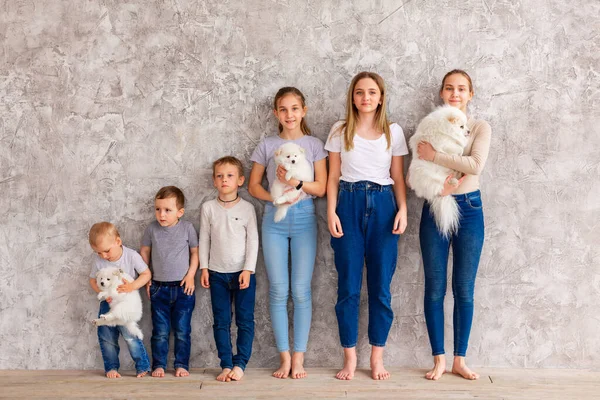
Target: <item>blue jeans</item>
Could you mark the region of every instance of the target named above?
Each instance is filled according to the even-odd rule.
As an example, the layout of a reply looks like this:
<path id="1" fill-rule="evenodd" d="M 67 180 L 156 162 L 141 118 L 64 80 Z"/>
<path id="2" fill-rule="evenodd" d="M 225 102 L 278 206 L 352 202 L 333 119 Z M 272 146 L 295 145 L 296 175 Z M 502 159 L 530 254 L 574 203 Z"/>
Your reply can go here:
<path id="1" fill-rule="evenodd" d="M 105 373 L 113 370 L 117 371 L 120 367 L 119 356 L 120 347 L 118 342 L 119 334 L 123 336 L 129 350 L 131 356 L 135 363 L 136 373 L 138 374 L 150 371 L 150 364 L 148 356 L 142 340 L 131 335 L 129 331 L 123 326 L 118 326 L 112 327 L 104 325 L 98 327 L 98 335 L 99 343 L 104 364 Z M 107 314 L 110 310 L 110 305 L 105 301 L 100 302 L 98 317 L 102 314 Z"/>
<path id="2" fill-rule="evenodd" d="M 184 290 L 179 281 L 167 282 L 152 281 L 150 292 L 151 305 L 153 328 L 151 341 L 152 353 L 152 369 L 161 368 L 166 369 L 171 328 L 174 333 L 174 369 L 183 368 L 189 371 L 189 363 L 191 344 L 191 319 L 193 310 L 195 306 L 195 293 L 191 295 L 184 294 Z"/>
<path id="3" fill-rule="evenodd" d="M 254 273 L 250 275 L 250 286 L 245 289 L 239 289 L 239 278 L 241 271 L 234 273 L 221 273 L 209 270 L 209 277 L 211 300 L 214 322 L 213 327 L 214 337 L 218 352 L 218 356 L 221 360 L 220 367 L 230 369 L 237 365 L 244 371 L 251 355 L 254 332 L 254 313 L 256 282 Z M 237 355 L 233 355 L 230 331 L 232 316 L 232 304 L 235 304 L 235 318 L 237 329 Z"/>
<path id="4" fill-rule="evenodd" d="M 367 181 L 351 182 L 340 181 L 336 212 L 340 220 L 343 232 L 343 237 L 331 239 L 338 276 L 338 299 L 335 307 L 341 344 L 345 348 L 355 347 L 358 340 L 359 309 L 363 270 L 366 263 L 369 319 L 368 324 L 368 335 L 370 345 L 384 347 L 393 319 L 390 288 L 392 278 L 396 268 L 398 235 L 392 233 L 394 220 L 397 212 L 397 207 L 392 185 L 381 185 Z"/>
<path id="5" fill-rule="evenodd" d="M 447 285 L 447 269 L 450 245 L 452 246 L 453 258 L 452 288 L 454 299 L 453 321 L 454 337 L 454 356 L 466 356 L 473 315 L 474 286 L 484 239 L 484 220 L 480 190 L 464 194 L 454 195 L 461 213 L 458 230 L 451 237 L 446 238 L 439 233 L 427 202 L 423 206 L 420 227 L 420 244 L 424 267 L 425 280 L 424 311 L 433 356 L 444 354 L 444 315 L 443 306 Z"/>
<path id="6" fill-rule="evenodd" d="M 278 352 L 289 351 L 288 324 L 288 315 L 287 306 L 290 288 L 290 275 L 288 267 L 288 254 L 291 250 L 291 288 L 294 311 L 293 323 L 294 347 L 294 352 L 306 352 L 312 316 L 311 282 L 316 256 L 317 226 L 314 203 L 312 199 L 305 199 L 289 207 L 286 217 L 278 223 L 274 222 L 275 207 L 271 203 L 266 204 L 262 225 L 262 242 L 265 264 L 269 282 L 270 315 Z"/>

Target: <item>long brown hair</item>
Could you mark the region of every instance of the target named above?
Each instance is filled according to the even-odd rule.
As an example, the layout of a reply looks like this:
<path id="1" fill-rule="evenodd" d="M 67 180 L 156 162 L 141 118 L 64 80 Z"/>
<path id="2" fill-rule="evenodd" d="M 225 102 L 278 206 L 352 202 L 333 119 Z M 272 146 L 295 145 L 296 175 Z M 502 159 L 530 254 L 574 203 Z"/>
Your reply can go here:
<path id="1" fill-rule="evenodd" d="M 471 95 L 473 95 L 474 94 L 472 82 L 471 78 L 467 72 L 463 70 L 459 69 L 454 69 L 445 74 L 445 75 L 442 80 L 442 84 L 441 84 L 439 93 L 441 94 L 444 88 L 445 82 L 446 79 L 450 76 L 455 74 L 459 74 L 466 78 L 469 84 L 469 90 Z"/>
<path id="2" fill-rule="evenodd" d="M 302 107 L 304 108 L 306 107 L 305 100 L 304 96 L 300 90 L 294 87 L 283 87 L 278 90 L 274 99 L 273 105 L 273 109 L 277 110 L 278 105 L 278 101 L 283 97 L 289 94 L 293 94 L 300 99 Z M 301 130 L 304 135 L 311 135 L 311 132 L 306 123 L 304 118 L 302 118 L 300 126 Z M 279 134 L 283 131 L 283 127 L 281 123 L 278 123 Z"/>
<path id="3" fill-rule="evenodd" d="M 344 123 L 340 125 L 339 132 L 344 131 L 344 147 L 346 151 L 352 150 L 354 146 L 353 140 L 355 133 L 357 124 L 359 119 L 358 112 L 353 100 L 353 94 L 356 84 L 362 79 L 369 78 L 375 81 L 379 88 L 381 95 L 381 103 L 377 108 L 375 118 L 375 125 L 376 129 L 385 135 L 387 143 L 387 150 L 391 145 L 391 135 L 389 127 L 390 123 L 387 117 L 386 100 L 386 92 L 384 80 L 381 76 L 373 72 L 363 71 L 356 75 L 351 82 L 347 93 L 346 110 L 346 118 Z"/>

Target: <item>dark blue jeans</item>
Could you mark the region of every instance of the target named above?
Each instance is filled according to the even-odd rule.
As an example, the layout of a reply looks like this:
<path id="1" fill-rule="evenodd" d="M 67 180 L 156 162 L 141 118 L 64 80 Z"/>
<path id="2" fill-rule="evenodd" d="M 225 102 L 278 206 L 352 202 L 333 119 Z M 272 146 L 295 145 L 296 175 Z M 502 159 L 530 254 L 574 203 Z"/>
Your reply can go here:
<path id="1" fill-rule="evenodd" d="M 189 362 L 191 346 L 191 319 L 193 310 L 195 306 L 195 294 L 189 295 L 185 294 L 184 290 L 179 281 L 171 282 L 162 282 L 152 281 L 150 292 L 151 305 L 153 328 L 151 341 L 152 353 L 152 369 L 161 368 L 166 369 L 169 346 L 169 340 L 171 329 L 174 333 L 174 369 L 183 368 L 189 371 Z"/>
<path id="2" fill-rule="evenodd" d="M 351 183 L 340 180 L 336 212 L 340 220 L 344 236 L 331 239 L 338 276 L 338 299 L 335 307 L 341 344 L 345 348 L 355 347 L 358 339 L 359 309 L 363 270 L 366 263 L 369 319 L 368 324 L 368 335 L 370 345 L 384 347 L 393 319 L 390 288 L 391 281 L 396 268 L 398 235 L 392 234 L 394 220 L 397 212 L 397 208 L 392 185 L 380 185 L 366 181 Z"/>
<path id="3" fill-rule="evenodd" d="M 150 371 L 150 364 L 148 356 L 142 340 L 134 336 L 123 326 L 115 326 L 113 327 L 104 325 L 98 327 L 98 335 L 99 343 L 104 364 L 105 373 L 113 370 L 117 371 L 120 367 L 119 357 L 120 347 L 118 341 L 120 333 L 122 335 L 126 343 L 130 354 L 135 363 L 136 373 L 138 374 Z M 110 305 L 105 301 L 101 301 L 98 316 L 110 312 Z"/>
<path id="4" fill-rule="evenodd" d="M 239 289 L 239 277 L 242 272 L 230 273 L 221 273 L 209 270 L 209 281 L 214 322 L 213 327 L 214 336 L 221 368 L 232 368 L 237 365 L 244 371 L 251 355 L 254 332 L 254 311 L 256 284 L 255 275 L 251 274 L 249 287 L 245 289 Z M 232 304 L 235 304 L 235 318 L 237 329 L 237 354 L 233 355 L 230 331 L 232 316 Z"/>
<path id="5" fill-rule="evenodd" d="M 450 245 L 452 247 L 453 257 L 452 287 L 454 299 L 453 324 L 454 336 L 454 356 L 466 356 L 473 315 L 474 286 L 484 239 L 484 220 L 480 190 L 455 196 L 461 213 L 458 230 L 448 239 L 439 233 L 427 202 L 423 206 L 420 227 L 420 246 L 423 259 L 425 279 L 424 312 L 433 356 L 444 354 L 444 315 L 443 306 L 447 285 L 447 269 Z"/>

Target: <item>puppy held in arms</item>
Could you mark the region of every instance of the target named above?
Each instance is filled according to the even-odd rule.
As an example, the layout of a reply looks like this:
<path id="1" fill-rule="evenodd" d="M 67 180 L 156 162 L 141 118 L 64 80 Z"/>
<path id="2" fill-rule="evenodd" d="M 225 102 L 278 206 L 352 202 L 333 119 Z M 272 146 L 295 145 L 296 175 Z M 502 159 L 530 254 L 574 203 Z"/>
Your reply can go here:
<path id="1" fill-rule="evenodd" d="M 274 154 L 274 159 L 277 166 L 281 165 L 287 172 L 285 176 L 285 180 L 296 179 L 305 182 L 310 182 L 314 181 L 312 169 L 310 163 L 305 156 L 305 150 L 300 146 L 292 142 L 288 142 L 279 147 Z M 282 182 L 278 179 L 272 184 L 270 193 L 273 199 L 273 203 L 277 208 L 274 219 L 276 223 L 285 218 L 289 207 L 307 196 L 302 189 L 297 190 L 296 188 Z"/>
<path id="2" fill-rule="evenodd" d="M 99 270 L 96 276 L 96 281 L 100 291 L 97 297 L 100 301 L 105 300 L 110 297 L 112 300 L 109 304 L 111 309 L 108 313 L 100 315 L 98 319 L 95 319 L 91 322 L 96 326 L 106 325 L 111 326 L 123 325 L 134 336 L 142 340 L 143 334 L 137 323 L 141 320 L 142 314 L 142 302 L 138 289 L 128 293 L 119 293 L 116 288 L 121 285 L 124 278 L 131 283 L 134 279 L 120 269 L 111 267 Z"/>
<path id="3" fill-rule="evenodd" d="M 460 109 L 449 106 L 442 106 L 433 111 L 420 122 L 414 135 L 410 138 L 409 143 L 412 154 L 412 158 L 408 174 L 408 182 L 418 197 L 426 199 L 430 204 L 430 209 L 434 217 L 439 232 L 448 237 L 458 229 L 460 212 L 457 204 L 453 196 L 441 196 L 445 180 L 450 175 L 454 175 L 448 182 L 455 187 L 458 183 L 459 173 L 451 169 L 418 158 L 417 149 L 419 142 L 429 142 L 437 152 L 453 155 L 462 155 L 468 139 L 467 117 Z"/>

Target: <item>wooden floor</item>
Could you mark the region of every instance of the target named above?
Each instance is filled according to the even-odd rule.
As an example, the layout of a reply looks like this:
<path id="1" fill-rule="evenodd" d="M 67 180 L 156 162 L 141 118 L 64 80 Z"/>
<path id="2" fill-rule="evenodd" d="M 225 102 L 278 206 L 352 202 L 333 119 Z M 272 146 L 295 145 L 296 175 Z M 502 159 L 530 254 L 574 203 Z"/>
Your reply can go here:
<path id="1" fill-rule="evenodd" d="M 581 370 L 550 370 L 480 369 L 481 379 L 477 381 L 467 381 L 451 374 L 444 375 L 440 381 L 433 382 L 423 379 L 424 369 L 389 369 L 393 377 L 387 381 L 372 381 L 366 370 L 360 370 L 352 381 L 342 382 L 334 379 L 335 369 L 308 369 L 309 377 L 301 380 L 280 380 L 271 377 L 268 369 L 248 369 L 242 382 L 221 383 L 215 380 L 218 369 L 194 369 L 189 378 L 176 378 L 170 373 L 163 379 L 147 377 L 136 379 L 132 371 L 124 371 L 121 379 L 109 380 L 99 371 L 72 371 L 58 370 L 36 371 L 0 371 L 0 399 L 140 399 L 153 398 L 157 400 L 190 398 L 207 399 L 236 398 L 241 399 L 290 399 L 302 398 L 319 399 L 338 398 L 389 399 L 541 399 L 547 400 L 556 399 L 600 399 L 600 372 Z"/>

